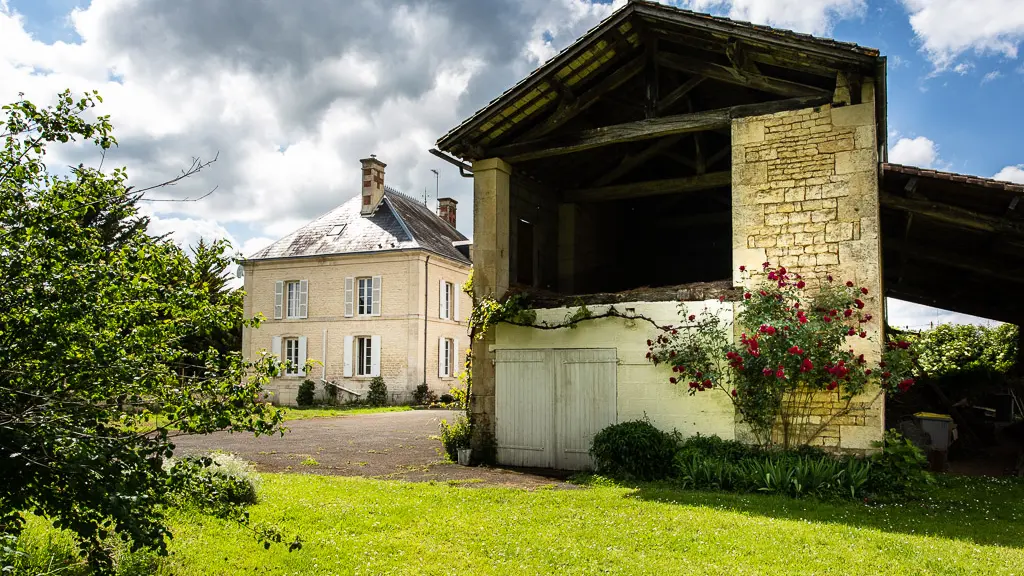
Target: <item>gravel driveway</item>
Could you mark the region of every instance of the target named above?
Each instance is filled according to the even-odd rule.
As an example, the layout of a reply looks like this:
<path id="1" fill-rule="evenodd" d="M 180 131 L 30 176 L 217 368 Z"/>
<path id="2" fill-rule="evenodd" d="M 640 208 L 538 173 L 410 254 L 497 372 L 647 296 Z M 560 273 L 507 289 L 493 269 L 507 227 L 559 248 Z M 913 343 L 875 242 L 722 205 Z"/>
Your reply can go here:
<path id="1" fill-rule="evenodd" d="M 501 485 L 528 488 L 551 487 L 567 487 L 563 476 L 549 475 L 542 471 L 530 471 L 485 467 L 465 467 L 445 461 L 438 435 L 440 419 L 452 421 L 459 416 L 459 412 L 435 410 L 414 410 L 409 411 L 298 420 L 287 423 L 289 430 L 284 436 L 261 437 L 223 432 L 207 435 L 181 436 L 174 439 L 177 454 L 183 455 L 215 450 L 233 453 L 254 463 L 258 470 L 266 472 L 287 472 L 368 477 L 414 481 L 450 481 L 467 484 Z"/>

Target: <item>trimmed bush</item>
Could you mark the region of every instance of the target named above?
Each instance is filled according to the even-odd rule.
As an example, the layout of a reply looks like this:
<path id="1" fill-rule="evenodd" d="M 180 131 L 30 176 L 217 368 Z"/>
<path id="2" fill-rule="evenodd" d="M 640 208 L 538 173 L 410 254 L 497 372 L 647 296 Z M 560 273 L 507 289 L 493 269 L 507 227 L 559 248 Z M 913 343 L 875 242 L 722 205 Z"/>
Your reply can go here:
<path id="1" fill-rule="evenodd" d="M 296 398 L 296 402 L 299 407 L 308 407 L 314 405 L 314 400 L 315 384 L 312 380 L 306 379 L 299 386 Z"/>
<path id="2" fill-rule="evenodd" d="M 386 406 L 388 403 L 387 387 L 382 377 L 378 376 L 371 380 L 366 398 L 367 404 L 371 406 Z"/>
<path id="3" fill-rule="evenodd" d="M 453 395 L 446 393 L 441 395 L 439 399 L 440 403 L 445 404 L 451 404 L 455 402 L 455 399 Z"/>
<path id="4" fill-rule="evenodd" d="M 458 450 L 461 448 L 469 448 L 471 439 L 471 428 L 468 419 L 464 417 L 459 417 L 455 422 L 449 425 L 445 419 L 442 419 L 440 425 L 441 437 L 441 441 L 448 459 L 453 462 L 457 461 L 458 457 Z"/>
<path id="5" fill-rule="evenodd" d="M 663 479 L 671 475 L 673 460 L 678 447 L 679 437 L 678 433 L 669 434 L 656 428 L 645 418 L 644 420 L 630 421 L 609 426 L 595 435 L 590 454 L 593 456 L 598 473 L 615 477 L 647 481 Z"/>
<path id="6" fill-rule="evenodd" d="M 250 463 L 234 455 L 221 453 L 214 453 L 204 456 L 188 456 L 178 459 L 167 459 L 163 466 L 170 471 L 172 483 L 174 487 L 172 499 L 180 506 L 193 506 L 200 509 L 209 509 L 221 511 L 257 503 L 261 478 Z M 198 472 L 198 474 L 188 474 L 184 472 Z"/>

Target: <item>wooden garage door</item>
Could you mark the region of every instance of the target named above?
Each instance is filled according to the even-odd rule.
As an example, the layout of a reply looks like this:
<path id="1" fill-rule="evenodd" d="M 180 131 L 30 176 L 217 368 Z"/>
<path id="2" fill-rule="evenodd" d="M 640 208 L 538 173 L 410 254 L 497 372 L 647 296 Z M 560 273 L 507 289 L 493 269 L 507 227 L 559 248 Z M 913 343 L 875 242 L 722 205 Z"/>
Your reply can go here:
<path id="1" fill-rule="evenodd" d="M 507 465 L 545 467 L 572 470 L 589 468 L 593 464 L 588 452 L 595 434 L 616 421 L 616 351 L 612 349 L 566 349 L 562 350 L 498 350 L 496 358 L 496 436 L 499 462 Z"/>

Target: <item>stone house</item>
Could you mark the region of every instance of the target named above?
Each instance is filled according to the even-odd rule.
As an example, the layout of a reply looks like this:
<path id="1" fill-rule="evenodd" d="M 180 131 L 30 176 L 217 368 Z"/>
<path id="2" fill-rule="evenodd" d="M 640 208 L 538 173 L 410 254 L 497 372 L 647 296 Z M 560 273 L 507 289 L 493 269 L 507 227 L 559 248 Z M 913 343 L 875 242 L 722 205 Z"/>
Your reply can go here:
<path id="1" fill-rule="evenodd" d="M 425 382 L 436 395 L 446 393 L 458 383 L 457 374 L 462 370 L 463 354 L 458 351 L 468 346 L 467 320 L 472 304 L 462 289 L 471 269 L 470 243 L 456 228 L 457 202 L 450 198 L 440 198 L 438 215 L 421 203 L 384 185 L 384 163 L 372 156 L 362 161 L 362 193 L 243 261 L 246 318 L 262 314 L 266 319 L 259 328 L 243 330 L 243 353 L 250 359 L 267 350 L 291 366 L 266 388 L 273 402 L 292 406 L 299 384 L 308 378 L 315 382 L 320 395 L 332 384 L 342 400 L 351 400 L 365 393 L 373 376 L 383 377 L 393 402 L 409 402 L 416 387 Z M 306 360 L 318 361 L 307 373 Z"/>
<path id="2" fill-rule="evenodd" d="M 538 322 L 559 323 L 583 301 L 597 314 L 613 303 L 618 311 L 646 316 L 663 325 L 678 323 L 678 303 L 715 310 L 730 319 L 747 282 L 737 268 L 756 270 L 766 261 L 785 266 L 813 284 L 830 273 L 868 288 L 867 306 L 884 311 L 884 294 L 955 310 L 977 310 L 978 303 L 935 287 L 936 262 L 919 262 L 918 252 L 937 242 L 960 244 L 955 254 L 937 265 L 975 268 L 984 233 L 1021 234 L 1020 220 L 1003 221 L 1023 188 L 974 178 L 972 185 L 949 175 L 886 164 L 886 59 L 875 49 L 701 14 L 649 2 L 632 1 L 437 141 L 437 152 L 474 176 L 474 295 L 502 298 L 511 288 L 531 293 Z M 660 428 L 736 439 L 744 433 L 725 394 L 690 395 L 668 382 L 668 371 L 645 360 L 646 340 L 657 334 L 652 325 L 605 317 L 575 329 L 542 330 L 501 323 L 474 342 L 473 406 L 477 447 L 494 440 L 499 463 L 560 468 L 586 468 L 593 433 L 612 423 L 648 417 Z M 854 399 L 849 411 L 831 421 L 816 443 L 834 449 L 861 452 L 884 433 L 884 397 L 872 391 Z M 871 360 L 882 354 L 883 313 L 864 325 L 869 337 L 849 343 Z M 816 398 L 816 413 L 833 415 L 839 393 Z M 1010 301 L 1019 284 L 997 286 L 995 298 Z M 882 270 L 883 256 L 903 265 Z"/>

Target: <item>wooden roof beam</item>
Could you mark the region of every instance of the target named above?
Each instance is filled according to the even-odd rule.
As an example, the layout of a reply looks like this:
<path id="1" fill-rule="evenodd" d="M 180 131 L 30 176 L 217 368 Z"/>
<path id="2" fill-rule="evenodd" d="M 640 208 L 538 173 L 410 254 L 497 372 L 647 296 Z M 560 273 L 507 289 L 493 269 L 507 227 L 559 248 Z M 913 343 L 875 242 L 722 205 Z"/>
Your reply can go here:
<path id="1" fill-rule="evenodd" d="M 688 94 L 703 82 L 706 78 L 702 76 L 693 76 L 688 80 L 663 98 L 657 104 L 657 111 L 658 115 L 662 114 L 677 102 Z"/>
<path id="2" fill-rule="evenodd" d="M 767 76 L 747 70 L 742 70 L 671 53 L 661 52 L 658 56 L 659 65 L 685 72 L 701 75 L 716 80 L 779 95 L 791 97 L 810 96 L 825 94 L 832 95 L 831 91 L 825 89 Z"/>
<path id="3" fill-rule="evenodd" d="M 651 181 L 584 189 L 568 190 L 563 193 L 563 202 L 602 202 L 628 198 L 645 197 L 670 194 L 690 192 L 731 186 L 731 171 L 722 171 L 686 177 Z"/>
<path id="4" fill-rule="evenodd" d="M 671 135 L 730 128 L 732 119 L 750 116 L 755 116 L 818 106 L 831 101 L 831 95 L 819 95 L 735 106 L 727 108 L 657 118 L 585 130 L 574 134 L 553 136 L 489 149 L 485 152 L 491 157 L 498 157 L 512 163 L 573 153 L 614 144 L 645 140 Z"/>
<path id="5" fill-rule="evenodd" d="M 944 223 L 968 229 L 1004 234 L 1016 237 L 1024 237 L 1024 223 L 1013 222 L 1008 219 L 978 213 L 970 210 L 932 201 L 906 198 L 883 191 L 880 194 L 880 200 L 883 207 L 907 211 Z"/>

